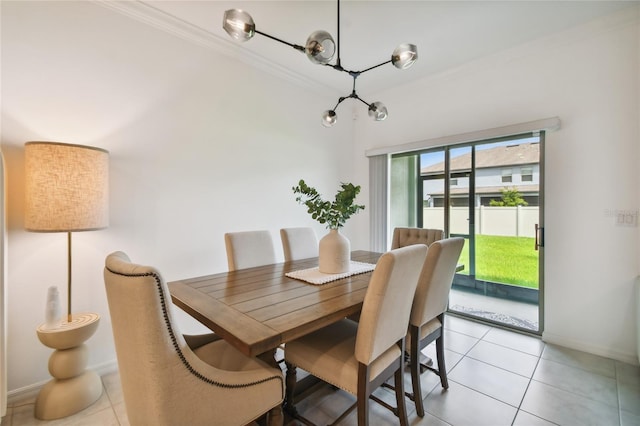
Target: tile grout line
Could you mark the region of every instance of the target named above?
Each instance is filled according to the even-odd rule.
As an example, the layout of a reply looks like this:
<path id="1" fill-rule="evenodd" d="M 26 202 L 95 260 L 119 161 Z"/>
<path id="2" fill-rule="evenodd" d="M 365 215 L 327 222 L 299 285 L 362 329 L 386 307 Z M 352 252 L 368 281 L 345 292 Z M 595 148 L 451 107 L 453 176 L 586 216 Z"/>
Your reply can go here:
<path id="1" fill-rule="evenodd" d="M 472 391 L 476 392 L 501 403 L 508 405 L 512 407 L 516 408 L 516 414 L 512 421 L 512 425 L 516 418 L 525 395 L 531 380 L 529 377 L 529 382 L 518 407 L 512 405 L 493 396 L 480 391 L 457 381 L 450 379 L 451 381 Z M 483 338 L 479 338 L 477 342 L 468 350 L 456 364 L 456 366 L 466 358 L 472 359 L 473 360 L 501 370 L 509 373 L 517 375 L 521 377 L 526 377 L 502 368 L 497 366 L 492 365 L 481 360 L 478 360 L 468 355 L 468 354 Z M 491 329 L 482 336 L 485 337 Z M 538 356 L 538 363 L 540 358 Z M 537 368 L 537 362 L 536 365 Z M 534 370 L 535 373 L 535 367 Z"/>
<path id="2" fill-rule="evenodd" d="M 599 376 L 604 379 L 614 380 L 616 384 L 617 407 L 619 412 L 621 411 L 621 407 L 619 397 L 619 384 L 617 378 L 617 372 L 615 379 L 592 371 L 587 369 L 549 359 L 540 357 L 540 361 L 544 360 L 550 362 L 560 364 L 565 367 L 571 369 L 579 370 L 585 373 L 592 374 L 596 376 Z M 596 399 L 590 396 L 559 387 L 555 384 L 549 383 L 539 380 L 534 380 L 532 375 L 531 380 L 550 387 L 562 392 L 577 396 L 596 403 L 605 405 L 615 409 L 616 407 L 602 400 Z"/>
<path id="3" fill-rule="evenodd" d="M 113 400 L 112 400 L 111 396 L 103 379 L 103 377 L 101 377 L 102 384 L 103 388 L 103 391 L 106 395 L 109 402 L 109 405 L 117 422 L 119 426 L 122 426 L 122 422 L 116 411 Z"/>
<path id="4" fill-rule="evenodd" d="M 514 425 L 515 421 L 518 416 L 518 414 L 522 411 L 529 414 L 546 421 L 550 423 L 557 424 L 557 423 L 551 421 L 543 418 L 539 416 L 528 412 L 522 409 L 522 405 L 526 397 L 528 392 L 534 376 L 540 362 L 542 358 L 542 354 L 543 350 L 538 357 L 536 364 L 532 372 L 530 377 L 528 379 L 528 383 L 519 405 L 518 404 L 516 416 L 512 422 L 512 426 Z"/>
<path id="5" fill-rule="evenodd" d="M 511 423 L 512 426 L 516 419 L 523 399 L 526 394 L 526 389 L 519 406 L 517 407 L 514 406 L 491 395 L 485 393 L 459 382 L 452 379 L 448 379 L 450 380 L 458 385 L 466 388 L 472 391 L 485 396 L 505 405 L 510 406 L 516 408 L 516 412 L 513 419 Z M 517 374 L 492 365 L 480 360 L 476 360 L 475 358 L 468 356 L 468 353 L 491 331 L 491 327 L 487 332 L 472 345 L 466 353 L 462 355 L 461 359 L 456 363 L 456 366 L 466 358 L 468 358 L 478 362 L 481 362 L 489 366 L 494 367 L 513 374 Z M 472 335 L 468 337 L 473 337 Z M 520 377 L 525 377 L 524 375 Z M 528 384 L 527 389 L 528 391 Z"/>
<path id="6" fill-rule="evenodd" d="M 533 355 L 529 353 L 510 347 L 497 343 L 489 341 L 484 339 L 494 327 L 490 327 L 471 347 L 456 364 L 457 366 L 465 357 L 499 369 L 506 372 L 518 375 L 518 376 L 528 378 L 528 384 L 518 406 L 516 407 L 501 400 L 478 390 L 465 385 L 454 380 L 451 380 L 455 383 L 466 388 L 479 393 L 497 401 L 516 408 L 516 412 L 511 424 L 513 426 L 520 410 L 525 412 L 521 407 L 530 385 L 533 380 L 533 376 L 542 358 L 542 354 L 544 351 L 544 347 L 539 355 Z M 536 364 L 532 372 L 530 377 L 519 375 L 519 374 L 474 358 L 468 355 L 471 350 L 481 341 L 482 341 L 524 354 L 533 356 L 537 358 Z M 527 412 L 529 414 L 546 421 L 555 424 L 557 424 L 548 420 Z M 471 337 L 476 337 L 474 336 L 470 336 L 455 330 L 449 330 Z M 532 336 L 530 337 L 534 338 L 536 337 Z"/>

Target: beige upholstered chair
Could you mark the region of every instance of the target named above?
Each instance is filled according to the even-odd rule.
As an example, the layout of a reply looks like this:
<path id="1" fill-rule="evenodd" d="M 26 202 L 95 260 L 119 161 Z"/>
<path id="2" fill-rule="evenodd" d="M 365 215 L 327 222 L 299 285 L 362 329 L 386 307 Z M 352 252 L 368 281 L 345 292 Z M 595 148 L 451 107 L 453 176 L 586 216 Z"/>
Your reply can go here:
<path id="1" fill-rule="evenodd" d="M 225 241 L 229 272 L 241 269 L 248 268 L 270 264 L 276 262 L 276 257 L 273 242 L 270 232 L 265 230 L 254 231 L 234 232 L 225 234 Z"/>
<path id="2" fill-rule="evenodd" d="M 427 254 L 417 287 L 411 313 L 406 349 L 409 354 L 413 393 L 410 398 L 415 402 L 417 415 L 424 417 L 424 409 L 420 381 L 421 368 L 429 369 L 439 375 L 442 387 L 448 389 L 448 383 L 444 355 L 444 313 L 447 309 L 448 299 L 460 254 L 464 244 L 464 239 L 457 237 L 436 241 L 429 246 Z M 435 340 L 436 344 L 436 349 L 438 369 L 420 364 L 420 351 Z"/>
<path id="3" fill-rule="evenodd" d="M 396 227 L 394 230 L 391 249 L 408 246 L 414 244 L 425 244 L 429 246 L 434 242 L 438 240 L 444 239 L 445 235 L 443 230 L 436 229 L 408 228 Z"/>
<path id="4" fill-rule="evenodd" d="M 298 227 L 296 228 L 284 228 L 280 230 L 280 234 L 282 243 L 285 261 L 287 261 L 318 257 L 318 241 L 314 229 L 307 227 Z"/>
<path id="5" fill-rule="evenodd" d="M 106 257 L 104 277 L 122 386 L 128 419 L 131 425 L 245 425 L 282 403 L 284 394 L 284 382 L 281 370 L 272 368 L 257 359 L 245 356 L 216 335 L 183 336 L 174 324 L 171 299 L 166 284 L 156 269 L 131 263 L 125 253 L 115 252 Z"/>
<path id="6" fill-rule="evenodd" d="M 395 374 L 397 413 L 403 426 L 407 424 L 407 417 L 403 382 L 405 338 L 412 304 L 418 279 L 423 265 L 427 249 L 426 245 L 416 245 L 390 251 L 381 256 L 371 277 L 364 301 L 359 323 L 345 319 L 288 343 L 285 348 L 285 359 L 287 363 L 287 409 L 295 415 L 294 387 L 296 380 L 296 366 L 329 383 L 357 396 L 358 426 L 367 425 L 369 415 L 368 400 L 374 390 Z"/>

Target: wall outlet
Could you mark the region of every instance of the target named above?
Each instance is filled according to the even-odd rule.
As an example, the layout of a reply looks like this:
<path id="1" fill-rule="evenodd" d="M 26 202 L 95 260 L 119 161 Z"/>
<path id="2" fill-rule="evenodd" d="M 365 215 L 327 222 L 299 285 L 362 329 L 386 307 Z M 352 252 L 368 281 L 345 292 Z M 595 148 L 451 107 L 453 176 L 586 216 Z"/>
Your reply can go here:
<path id="1" fill-rule="evenodd" d="M 624 210 L 618 210 L 615 216 L 616 226 L 635 227 L 639 226 L 638 225 L 638 211 Z"/>

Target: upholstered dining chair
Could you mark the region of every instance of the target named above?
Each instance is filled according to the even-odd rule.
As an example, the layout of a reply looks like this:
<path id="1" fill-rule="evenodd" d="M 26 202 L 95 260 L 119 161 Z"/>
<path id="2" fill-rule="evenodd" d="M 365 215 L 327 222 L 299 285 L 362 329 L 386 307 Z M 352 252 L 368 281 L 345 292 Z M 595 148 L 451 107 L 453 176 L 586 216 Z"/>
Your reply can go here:
<path id="1" fill-rule="evenodd" d="M 266 230 L 258 230 L 255 231 L 231 232 L 224 235 L 229 271 L 234 271 L 240 269 L 248 268 L 270 264 L 276 262 L 276 258 L 273 241 L 270 232 Z"/>
<path id="2" fill-rule="evenodd" d="M 248 268 L 271 264 L 276 262 L 276 257 L 272 237 L 269 231 L 265 230 L 257 230 L 255 231 L 246 231 L 225 233 L 224 235 L 228 264 L 228 271 L 234 271 L 240 269 Z M 279 364 L 285 361 L 282 356 L 283 344 L 277 350 L 278 355 L 276 359 Z"/>
<path id="3" fill-rule="evenodd" d="M 318 257 L 318 240 L 313 228 L 307 227 L 296 227 L 294 228 L 286 228 L 280 229 L 280 233 L 284 256 L 285 261 L 287 261 Z"/>
<path id="4" fill-rule="evenodd" d="M 460 254 L 464 245 L 464 238 L 455 237 L 435 241 L 429 247 L 422 271 L 420 275 L 410 316 L 408 335 L 406 339 L 406 349 L 409 354 L 409 360 L 412 382 L 413 394 L 408 396 L 415 402 L 417 416 L 424 417 L 424 407 L 420 382 L 420 374 L 427 369 L 433 371 L 440 377 L 441 385 L 444 389 L 448 389 L 448 382 L 444 354 L 444 313 L 447 309 L 448 299 Z M 420 351 L 435 340 L 436 344 L 437 369 L 420 363 Z"/>
<path id="5" fill-rule="evenodd" d="M 395 227 L 393 233 L 391 249 L 408 246 L 414 244 L 425 244 L 429 246 L 434 242 L 438 240 L 444 239 L 445 235 L 443 230 L 437 229 L 413 228 L 401 227 Z"/>
<path id="6" fill-rule="evenodd" d="M 408 425 L 403 382 L 405 338 L 414 294 L 427 250 L 424 244 L 389 251 L 381 256 L 371 277 L 365 296 L 359 323 L 346 318 L 286 344 L 285 359 L 287 365 L 287 386 L 286 407 L 294 416 L 298 415 L 295 408 L 294 393 L 296 378 L 296 368 L 300 368 L 328 383 L 357 396 L 357 417 L 359 426 L 368 425 L 369 417 L 369 400 L 373 391 L 394 375 L 397 411 L 401 426 Z M 353 406 L 335 422 L 343 419 L 351 410 Z"/>
<path id="7" fill-rule="evenodd" d="M 132 263 L 124 252 L 115 252 L 106 257 L 104 278 L 122 387 L 128 419 L 131 425 L 245 425 L 280 405 L 284 396 L 284 379 L 280 369 L 270 367 L 262 361 L 244 355 L 214 334 L 195 336 L 182 336 L 174 322 L 173 307 L 166 283 L 155 268 Z M 282 420 L 275 415 L 270 420 Z"/>

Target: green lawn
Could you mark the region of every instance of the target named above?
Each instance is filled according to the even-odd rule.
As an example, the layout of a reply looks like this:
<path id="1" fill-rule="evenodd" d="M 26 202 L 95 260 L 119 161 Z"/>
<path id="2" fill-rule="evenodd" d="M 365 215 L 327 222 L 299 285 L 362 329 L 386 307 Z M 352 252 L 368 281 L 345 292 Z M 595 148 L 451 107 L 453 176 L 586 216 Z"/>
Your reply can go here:
<path id="1" fill-rule="evenodd" d="M 538 251 L 534 250 L 535 239 L 526 237 L 512 237 L 476 235 L 476 278 L 481 280 L 511 284 L 538 289 Z M 465 264 L 465 269 L 460 273 L 469 275 L 468 245 L 470 241 L 466 240 L 459 262 Z"/>

